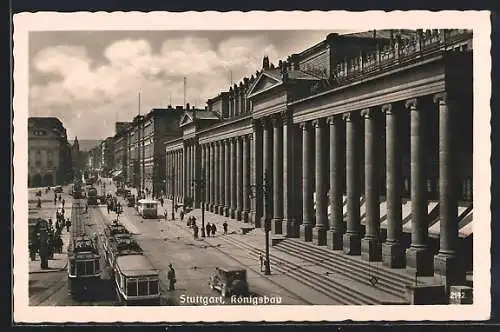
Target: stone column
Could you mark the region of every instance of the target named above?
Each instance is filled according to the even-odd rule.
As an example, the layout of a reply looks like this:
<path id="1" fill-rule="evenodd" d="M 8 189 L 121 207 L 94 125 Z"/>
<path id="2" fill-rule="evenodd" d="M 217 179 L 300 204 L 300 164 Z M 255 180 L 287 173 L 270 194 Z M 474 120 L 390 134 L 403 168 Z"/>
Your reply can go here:
<path id="1" fill-rule="evenodd" d="M 219 195 L 220 199 L 219 204 L 219 214 L 222 215 L 224 214 L 225 192 L 225 142 L 221 140 L 220 143 L 220 154 L 219 159 L 220 157 L 219 171 L 220 169 L 219 176 Z"/>
<path id="2" fill-rule="evenodd" d="M 236 186 L 236 193 L 237 197 L 236 202 L 236 220 L 242 220 L 243 202 L 243 196 L 246 192 L 243 188 L 243 170 L 242 139 L 244 139 L 244 136 L 236 138 L 236 152 L 237 168 L 236 177 L 237 181 Z"/>
<path id="3" fill-rule="evenodd" d="M 251 174 L 251 185 L 253 185 L 253 194 L 251 210 L 251 220 L 257 229 L 261 227 L 261 219 L 263 212 L 263 194 L 262 187 L 263 171 L 262 167 L 263 163 L 263 148 L 262 150 L 263 142 L 263 137 L 261 120 L 256 120 L 253 124 L 253 135 L 251 143 L 251 163 L 252 167 Z"/>
<path id="4" fill-rule="evenodd" d="M 271 127 L 268 119 L 262 119 L 263 131 L 263 154 L 262 179 L 267 170 L 267 179 L 269 183 L 269 189 L 272 191 L 273 186 L 272 181 L 273 174 L 272 161 L 272 136 Z M 272 212 L 272 202 L 270 201 L 266 204 L 264 195 L 262 195 L 263 213 L 261 220 L 264 224 L 266 216 L 270 216 Z"/>
<path id="5" fill-rule="evenodd" d="M 243 153 L 242 158 L 243 158 L 242 162 L 243 166 L 242 171 L 243 172 L 242 195 L 243 205 L 242 218 L 244 222 L 249 222 L 250 202 L 250 198 L 248 194 L 249 193 L 250 179 L 250 168 L 251 159 L 250 161 L 251 135 L 247 135 L 243 137 Z"/>
<path id="6" fill-rule="evenodd" d="M 432 256 L 428 247 L 428 203 L 426 198 L 425 181 L 425 170 L 424 166 L 425 162 L 423 128 L 424 130 L 424 120 L 420 110 L 417 106 L 417 100 L 413 99 L 406 102 L 406 108 L 410 108 L 411 118 L 411 186 L 412 226 L 411 245 L 406 252 L 408 266 L 415 269 L 418 276 L 433 276 L 433 271 Z"/>
<path id="7" fill-rule="evenodd" d="M 237 138 L 232 138 L 230 141 L 230 169 L 231 167 L 230 174 L 231 174 L 230 179 L 230 217 L 234 219 L 236 216 L 236 211 L 237 189 L 237 161 L 236 150 Z"/>
<path id="8" fill-rule="evenodd" d="M 201 145 L 201 143 L 199 146 L 201 158 L 200 159 L 200 180 L 203 179 L 205 180 L 205 184 L 207 180 L 208 182 L 207 165 L 207 155 L 206 146 L 205 144 Z M 206 192 L 206 188 L 207 187 L 203 188 L 201 183 L 200 182 L 199 193 L 200 208 L 206 208 L 206 204 L 204 205 L 201 203 L 206 203 L 206 199 L 207 197 Z"/>
<path id="9" fill-rule="evenodd" d="M 312 173 L 311 152 L 310 152 L 312 137 L 312 132 L 311 123 L 307 122 L 301 123 L 303 145 L 302 143 L 302 172 L 303 194 L 302 200 L 303 206 L 303 220 L 300 229 L 300 238 L 307 242 L 312 241 L 313 198 L 312 185 L 313 184 Z"/>
<path id="10" fill-rule="evenodd" d="M 382 247 L 382 254 L 383 264 L 392 268 L 399 268 L 404 267 L 405 261 L 405 253 L 402 244 L 402 194 L 401 169 L 402 165 L 401 160 L 400 139 L 400 126 L 401 126 L 399 110 L 393 110 L 393 104 L 382 105 L 382 110 L 385 114 L 386 120 L 386 197 L 387 203 L 386 207 L 387 215 L 387 238 Z"/>
<path id="11" fill-rule="evenodd" d="M 273 216 L 271 228 L 273 234 L 282 234 L 283 208 L 283 129 L 282 125 L 283 121 L 281 116 L 276 115 L 272 118 L 273 130 L 273 172 L 272 192 L 273 202 Z"/>
<path id="12" fill-rule="evenodd" d="M 213 186 L 213 194 L 214 192 L 213 201 L 213 211 L 214 213 L 218 213 L 219 209 L 220 195 L 219 189 L 220 169 L 219 164 L 220 166 L 220 145 L 218 141 L 214 141 L 216 142 L 213 142 L 214 152 L 214 158 L 213 163 L 214 167 Z"/>
<path id="13" fill-rule="evenodd" d="M 212 162 L 213 158 L 213 148 L 212 143 L 207 143 L 206 146 L 207 165 L 208 177 L 206 182 L 207 184 L 207 211 L 213 211 L 213 196 L 212 192 L 213 174 Z"/>
<path id="14" fill-rule="evenodd" d="M 438 103 L 439 121 L 439 192 L 440 218 L 440 248 L 438 253 L 434 258 L 434 267 L 437 273 L 444 277 L 446 286 L 463 282 L 465 278 L 465 270 L 461 264 L 457 256 L 458 228 L 458 208 L 457 185 L 458 181 L 455 170 L 457 158 L 456 146 L 454 140 L 457 134 L 456 129 L 456 118 L 457 114 L 453 114 L 457 105 L 455 103 L 451 103 L 445 92 L 434 96 L 434 102 Z"/>
<path id="15" fill-rule="evenodd" d="M 233 97 L 232 86 L 229 91 L 228 115 L 229 118 L 232 118 L 234 114 L 234 108 Z"/>
<path id="16" fill-rule="evenodd" d="M 342 239 L 345 228 L 345 224 L 343 218 L 343 173 L 342 168 L 345 167 L 343 162 L 345 153 L 345 146 L 342 144 L 343 140 L 340 136 L 343 123 L 341 117 L 331 116 L 327 119 L 327 123 L 329 126 L 329 145 L 330 187 L 330 201 L 331 211 L 329 223 L 329 229 L 327 232 L 327 246 L 334 250 L 341 250 L 343 247 L 343 243 Z"/>
<path id="17" fill-rule="evenodd" d="M 194 202 L 193 207 L 199 208 L 201 200 L 200 197 L 200 191 L 197 187 L 196 182 L 200 177 L 200 167 L 201 163 L 200 161 L 201 157 L 200 148 L 195 139 L 193 139 L 192 156 L 192 181 L 191 185 L 192 189 Z"/>
<path id="18" fill-rule="evenodd" d="M 187 171 L 186 171 L 188 163 L 187 162 L 187 154 L 188 156 L 187 150 L 188 148 L 187 143 L 184 143 L 184 148 L 182 154 L 182 199 L 183 203 L 185 198 L 187 194 L 187 186 L 188 180 L 187 175 Z"/>
<path id="19" fill-rule="evenodd" d="M 240 102 L 240 114 L 246 113 L 245 96 L 245 87 L 242 85 L 240 85 L 240 98 L 239 96 Z"/>
<path id="20" fill-rule="evenodd" d="M 224 155 L 224 163 L 225 161 L 224 168 L 225 168 L 224 173 L 225 177 L 224 178 L 224 195 L 225 199 L 224 204 L 224 216 L 229 218 L 230 214 L 231 194 L 230 186 L 231 188 L 231 153 L 230 138 L 223 141 L 225 146 L 224 150 L 225 154 Z"/>
<path id="21" fill-rule="evenodd" d="M 294 238 L 298 236 L 298 228 L 296 211 L 296 206 L 298 202 L 296 199 L 296 192 L 299 190 L 296 176 L 297 172 L 296 157 L 296 153 L 299 153 L 298 148 L 295 143 L 295 133 L 292 115 L 284 111 L 283 118 L 283 181 L 283 221 L 282 226 L 284 234 L 288 237 Z"/>
<path id="22" fill-rule="evenodd" d="M 369 261 L 377 261 L 381 260 L 380 223 L 380 185 L 379 176 L 380 172 L 379 166 L 377 146 L 381 139 L 377 125 L 378 115 L 374 109 L 365 109 L 361 112 L 364 119 L 365 145 L 364 144 L 365 159 L 365 182 L 365 191 L 366 219 L 365 225 L 366 227 L 365 235 L 361 242 L 362 258 Z"/>
<path id="23" fill-rule="evenodd" d="M 179 184 L 180 173 L 179 162 L 179 157 L 180 155 L 179 150 L 176 150 L 175 153 L 175 165 L 174 174 L 173 174 L 175 179 L 174 180 L 174 193 L 173 198 L 176 203 L 178 201 L 179 191 L 180 193 Z"/>
<path id="24" fill-rule="evenodd" d="M 313 230 L 313 242 L 318 245 L 326 245 L 326 233 L 328 226 L 328 214 L 327 185 L 328 178 L 325 166 L 325 155 L 328 150 L 327 146 L 329 141 L 325 140 L 326 124 L 324 118 L 312 121 L 315 128 L 315 181 L 316 203 L 316 224 Z"/>
<path id="25" fill-rule="evenodd" d="M 359 127 L 359 114 L 354 112 L 344 113 L 343 117 L 346 124 L 346 167 L 347 201 L 347 230 L 343 237 L 343 248 L 345 253 L 349 255 L 360 255 L 361 249 L 361 242 L 360 205 L 360 180 L 361 176 L 360 172 L 359 147 L 358 139 L 360 134 Z"/>

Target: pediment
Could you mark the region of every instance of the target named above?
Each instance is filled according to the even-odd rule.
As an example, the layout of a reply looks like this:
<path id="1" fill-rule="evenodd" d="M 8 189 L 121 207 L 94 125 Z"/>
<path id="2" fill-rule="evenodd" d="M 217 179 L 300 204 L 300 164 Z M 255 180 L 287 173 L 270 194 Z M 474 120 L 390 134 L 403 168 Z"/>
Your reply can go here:
<path id="1" fill-rule="evenodd" d="M 262 92 L 270 89 L 281 84 L 282 84 L 282 80 L 274 77 L 264 72 L 259 77 L 251 88 L 249 92 L 249 96 L 255 95 Z"/>
<path id="2" fill-rule="evenodd" d="M 188 113 L 186 111 L 182 117 L 179 126 L 182 127 L 193 122 L 193 120 L 192 116 Z"/>

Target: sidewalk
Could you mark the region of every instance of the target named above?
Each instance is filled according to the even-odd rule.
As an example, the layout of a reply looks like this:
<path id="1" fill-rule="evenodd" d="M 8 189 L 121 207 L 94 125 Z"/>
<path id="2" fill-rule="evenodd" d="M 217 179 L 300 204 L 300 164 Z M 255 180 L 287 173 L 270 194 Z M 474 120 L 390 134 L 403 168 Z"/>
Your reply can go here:
<path id="1" fill-rule="evenodd" d="M 66 231 L 66 228 L 64 228 L 61 234 L 61 238 L 63 242 L 62 253 L 55 253 L 53 259 L 49 259 L 48 263 L 49 267 L 48 269 L 42 269 L 40 263 L 40 258 L 37 253 L 35 261 L 31 261 L 28 256 L 29 262 L 29 273 L 44 273 L 58 271 L 65 271 L 67 264 L 67 249 L 69 244 L 70 238 L 71 233 Z M 63 204 L 58 202 L 57 205 L 53 206 L 53 211 L 46 217 L 50 217 L 54 222 L 56 219 L 56 212 L 57 208 L 61 208 Z M 65 215 L 66 217 L 71 215 L 72 208 L 70 203 L 68 201 L 65 205 Z M 50 208 L 46 208 L 47 210 Z"/>

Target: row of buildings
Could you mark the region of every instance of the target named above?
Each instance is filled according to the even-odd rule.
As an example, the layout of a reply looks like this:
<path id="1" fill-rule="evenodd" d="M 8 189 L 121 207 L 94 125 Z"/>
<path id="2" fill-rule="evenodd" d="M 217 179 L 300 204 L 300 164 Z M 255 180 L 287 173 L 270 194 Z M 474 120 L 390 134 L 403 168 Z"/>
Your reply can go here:
<path id="1" fill-rule="evenodd" d="M 28 117 L 28 187 L 44 187 L 64 184 L 73 181 L 74 173 L 80 166 L 80 153 L 78 140 L 76 137 L 73 144 L 68 141 L 66 129 L 58 118 L 54 117 Z"/>
<path id="2" fill-rule="evenodd" d="M 455 30 L 386 30 L 344 35 L 330 34 L 321 42 L 274 65 L 265 57 L 259 71 L 209 101 L 205 109 L 193 109 L 188 106 L 153 110 L 146 115 L 137 117 L 105 142 L 109 142 L 109 157 L 103 146 L 97 154 L 109 159 L 113 173 L 140 188 L 148 188 L 156 194 L 162 191 L 180 203 L 191 197 L 198 208 L 203 200 L 208 211 L 271 229 L 273 234 L 296 237 L 335 249 L 342 249 L 347 255 L 360 255 L 368 261 L 380 261 L 392 268 L 411 267 L 422 277 L 439 273 L 448 283 L 460 283 L 472 266 L 472 31 Z"/>

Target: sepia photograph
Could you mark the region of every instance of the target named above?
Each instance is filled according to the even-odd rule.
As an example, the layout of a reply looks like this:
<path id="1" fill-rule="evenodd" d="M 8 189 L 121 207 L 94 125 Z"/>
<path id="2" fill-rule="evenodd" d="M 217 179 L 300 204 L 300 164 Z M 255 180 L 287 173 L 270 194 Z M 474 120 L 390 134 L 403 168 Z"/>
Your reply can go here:
<path id="1" fill-rule="evenodd" d="M 21 322 L 163 322 L 393 320 L 487 320 L 490 313 L 490 95 L 489 12 L 335 12 L 67 13 L 18 13 L 14 17 L 14 245 L 13 276 L 14 320 Z"/>

